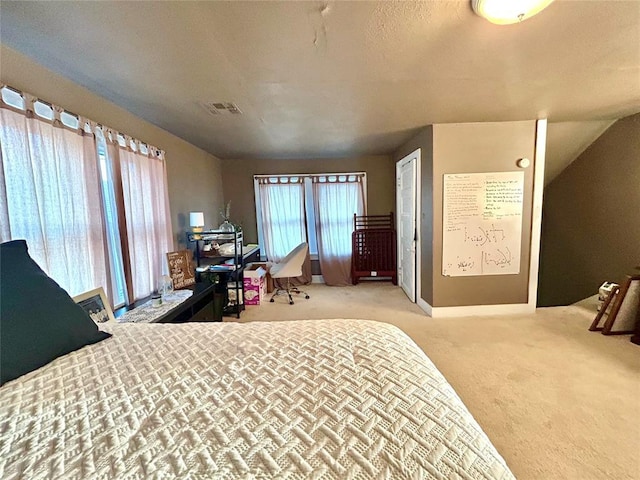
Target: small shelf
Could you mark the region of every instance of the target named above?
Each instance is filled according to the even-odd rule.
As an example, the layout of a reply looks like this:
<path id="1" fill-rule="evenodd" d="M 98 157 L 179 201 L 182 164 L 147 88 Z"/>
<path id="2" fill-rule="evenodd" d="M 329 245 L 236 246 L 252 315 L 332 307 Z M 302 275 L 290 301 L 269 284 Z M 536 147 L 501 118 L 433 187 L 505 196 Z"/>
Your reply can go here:
<path id="1" fill-rule="evenodd" d="M 222 259 L 233 258 L 233 255 L 229 256 L 226 255 L 222 255 L 205 251 L 201 251 L 200 253 L 200 257 L 201 259 L 205 258 L 214 259 Z"/>
<path id="2" fill-rule="evenodd" d="M 238 319 L 243 308 L 244 290 L 243 273 L 245 262 L 250 253 L 255 253 L 256 248 L 247 250 L 243 246 L 243 233 L 214 230 L 200 232 L 186 231 L 187 243 L 195 244 L 195 254 L 196 264 L 198 268 L 210 266 L 203 272 L 196 273 L 213 273 L 218 274 L 225 284 L 230 287 L 225 289 L 225 306 L 224 311 L 225 315 L 236 315 Z M 218 251 L 204 250 L 204 245 L 209 242 L 214 242 L 220 245 L 230 245 L 231 253 L 222 254 Z M 228 268 L 219 266 L 223 264 L 232 265 Z M 233 293 L 229 296 L 229 288 L 233 289 Z M 237 303 L 235 299 L 241 299 Z"/>

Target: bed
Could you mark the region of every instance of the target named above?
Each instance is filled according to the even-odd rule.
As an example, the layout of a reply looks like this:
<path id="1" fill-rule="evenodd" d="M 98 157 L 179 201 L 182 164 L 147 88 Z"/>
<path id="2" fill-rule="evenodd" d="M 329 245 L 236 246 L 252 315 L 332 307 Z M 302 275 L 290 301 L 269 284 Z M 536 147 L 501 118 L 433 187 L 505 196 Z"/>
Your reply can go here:
<path id="1" fill-rule="evenodd" d="M 417 346 L 398 327 L 365 320 L 310 320 L 293 322 L 198 324 L 127 324 L 110 326 L 112 337 L 63 356 L 38 369 L 0 387 L 0 477 L 4 479 L 27 478 L 435 478 L 513 479 L 508 467 L 445 379 Z"/>
<path id="2" fill-rule="evenodd" d="M 283 322 L 158 324 L 95 324 L 84 310 L 29 257 L 26 242 L 17 240 L 0 244 L 0 478 L 5 479 L 314 479 L 512 479 L 508 467 L 446 380 L 418 347 L 401 330 L 389 324 L 364 320 L 306 320 Z"/>

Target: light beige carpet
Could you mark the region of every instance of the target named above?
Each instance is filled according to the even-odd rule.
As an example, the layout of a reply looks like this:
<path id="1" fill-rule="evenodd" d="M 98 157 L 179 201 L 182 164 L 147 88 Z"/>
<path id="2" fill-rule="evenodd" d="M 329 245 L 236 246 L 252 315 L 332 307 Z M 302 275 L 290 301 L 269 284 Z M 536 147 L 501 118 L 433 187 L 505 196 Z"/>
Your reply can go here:
<path id="1" fill-rule="evenodd" d="M 246 307 L 240 322 L 330 318 L 362 318 L 388 322 L 399 326 L 422 348 L 451 383 L 519 479 L 640 479 L 640 346 L 629 343 L 629 336 L 607 337 L 587 330 L 594 312 L 580 306 L 544 308 L 531 315 L 433 319 L 424 315 L 421 309 L 407 299 L 401 289 L 386 282 L 366 282 L 354 287 L 309 286 L 310 301 L 301 298 L 290 306 L 282 296 L 272 303 Z M 236 320 L 225 316 L 225 321 Z"/>

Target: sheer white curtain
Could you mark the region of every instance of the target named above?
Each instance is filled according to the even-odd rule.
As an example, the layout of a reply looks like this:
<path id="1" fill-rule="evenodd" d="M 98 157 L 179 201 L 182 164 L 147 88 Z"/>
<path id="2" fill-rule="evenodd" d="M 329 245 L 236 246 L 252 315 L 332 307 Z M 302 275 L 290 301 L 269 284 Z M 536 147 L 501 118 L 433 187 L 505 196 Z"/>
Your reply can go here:
<path id="1" fill-rule="evenodd" d="M 147 153 L 141 152 L 141 144 L 125 136 L 125 145 L 121 146 L 117 140 L 117 134 L 110 131 L 107 151 L 115 168 L 116 176 L 121 178 L 121 184 L 116 187 L 116 195 L 124 206 L 124 217 L 120 217 L 121 234 L 126 231 L 126 240 L 123 244 L 123 255 L 128 256 L 129 261 L 125 269 L 128 282 L 130 300 L 134 301 L 148 296 L 156 289 L 159 276 L 166 272 L 166 254 L 173 250 L 173 243 L 168 195 L 166 165 L 163 154 L 152 147 L 147 147 Z"/>
<path id="2" fill-rule="evenodd" d="M 0 240 L 26 239 L 30 254 L 39 265 L 72 296 L 100 286 L 109 289 L 102 208 L 96 147 L 94 136 L 83 131 L 85 121 L 81 119 L 77 131 L 63 126 L 60 120 L 61 109 L 53 108 L 53 121 L 44 120 L 33 115 L 35 97 L 25 95 L 26 111 L 18 111 L 2 102 L 0 108 Z"/>
<path id="3" fill-rule="evenodd" d="M 326 285 L 341 286 L 351 284 L 351 271 L 353 214 L 364 215 L 365 205 L 363 179 L 362 175 L 337 175 L 333 176 L 313 176 L 314 202 L 319 259 L 322 273 Z"/>
<path id="4" fill-rule="evenodd" d="M 299 244 L 307 241 L 307 236 L 305 220 L 304 191 L 303 177 L 266 177 L 258 179 L 261 210 L 260 212 L 267 259 L 273 262 L 278 262 Z"/>

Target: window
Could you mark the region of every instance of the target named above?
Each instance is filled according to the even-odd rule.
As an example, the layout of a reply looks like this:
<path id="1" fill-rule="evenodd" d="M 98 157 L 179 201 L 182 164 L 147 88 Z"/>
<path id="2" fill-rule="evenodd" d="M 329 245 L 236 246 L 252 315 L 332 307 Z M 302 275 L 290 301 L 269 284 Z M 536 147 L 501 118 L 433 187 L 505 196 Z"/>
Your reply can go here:
<path id="1" fill-rule="evenodd" d="M 354 178 L 350 179 L 345 176 L 315 176 L 313 180 L 313 195 L 315 204 L 317 233 L 320 254 L 324 256 L 350 262 L 352 253 L 352 242 L 351 235 L 354 229 L 353 214 L 362 215 L 364 211 L 364 191 L 361 184 Z"/>
<path id="2" fill-rule="evenodd" d="M 308 241 L 310 254 L 316 258 L 318 254 L 318 250 L 316 230 L 316 221 L 314 209 L 313 194 L 312 181 L 311 177 L 304 177 L 305 203 L 305 210 L 307 219 Z"/>
<path id="3" fill-rule="evenodd" d="M 0 90 L 0 242 L 22 237 L 28 241 L 30 254 L 38 264 L 72 296 L 100 286 L 104 288 L 115 308 L 148 295 L 153 291 L 164 266 L 164 255 L 155 253 L 173 250 L 169 211 L 164 152 L 9 87 L 3 86 Z"/>
<path id="4" fill-rule="evenodd" d="M 285 176 L 281 177 L 265 177 L 256 179 L 256 201 L 260 203 L 256 212 L 259 223 L 259 241 L 261 249 L 269 260 L 278 262 L 283 258 L 300 243 L 306 242 L 308 237 L 305 216 L 305 195 L 303 178 L 299 176 Z"/>
<path id="5" fill-rule="evenodd" d="M 2 100 L 7 104 L 17 109 L 21 110 L 25 110 L 25 103 L 24 99 L 20 93 L 14 90 L 7 87 L 3 87 L 1 91 Z"/>
<path id="6" fill-rule="evenodd" d="M 93 138 L 63 123 L 51 121 L 52 115 L 60 112 L 32 97 L 25 97 L 20 108 L 15 95 L 5 94 L 7 89 L 3 88 L 3 100 L 8 97 L 11 102 L 0 107 L 0 180 L 2 184 L 0 191 L 0 240 L 27 239 L 30 256 L 72 296 L 105 284 L 108 274 L 103 237 L 103 222 L 101 213 L 97 155 Z M 26 115 L 26 105 L 30 105 L 35 115 Z"/>
<path id="7" fill-rule="evenodd" d="M 110 270 L 112 273 L 111 279 L 114 308 L 118 308 L 127 302 L 127 292 L 121 246 L 116 203 L 113 180 L 113 174 L 112 165 L 107 156 L 106 144 L 103 132 L 99 131 L 96 136 L 97 142 L 97 150 L 99 163 L 102 192 L 102 199 L 104 210 L 106 226 L 106 237 L 109 256 Z"/>
<path id="8" fill-rule="evenodd" d="M 270 261 L 278 261 L 301 242 L 308 242 L 311 258 L 317 258 L 319 251 L 319 236 L 316 230 L 318 225 L 324 225 L 327 232 L 336 232 L 337 237 L 331 240 L 332 250 L 342 256 L 351 256 L 351 234 L 354 213 L 362 214 L 365 209 L 366 189 L 366 173 L 345 173 L 341 174 L 254 176 L 254 182 L 258 239 L 261 250 Z M 335 187 L 339 189 L 353 191 L 348 198 L 362 197 L 361 207 L 356 201 L 344 201 L 344 196 L 330 208 L 325 208 L 324 202 L 335 198 L 327 194 Z M 322 190 L 319 194 L 313 183 L 318 183 Z M 317 212 L 318 208 L 322 209 L 323 214 L 320 219 Z M 321 186 L 329 186 L 328 192 Z M 317 204 L 317 199 L 321 199 L 321 204 Z"/>

